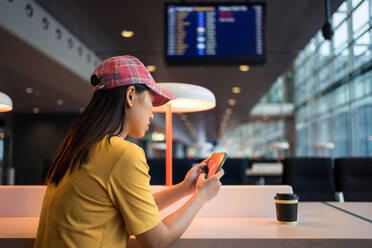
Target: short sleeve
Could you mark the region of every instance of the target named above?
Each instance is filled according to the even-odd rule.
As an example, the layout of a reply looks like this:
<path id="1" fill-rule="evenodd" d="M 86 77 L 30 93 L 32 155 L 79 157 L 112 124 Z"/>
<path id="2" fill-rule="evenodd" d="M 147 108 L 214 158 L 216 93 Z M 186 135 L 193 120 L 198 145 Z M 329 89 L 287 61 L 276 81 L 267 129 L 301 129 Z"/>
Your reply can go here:
<path id="1" fill-rule="evenodd" d="M 161 215 L 153 197 L 152 191 L 150 187 L 150 177 L 148 173 L 149 169 L 148 164 L 147 166 L 145 155 L 142 149 L 138 147 L 133 147 L 130 151 L 126 151 L 120 156 L 113 169 L 108 184 L 108 192 L 111 199 L 119 210 L 124 220 L 126 231 L 131 235 L 135 235 L 143 233 L 149 230 L 158 224 L 161 220 Z"/>

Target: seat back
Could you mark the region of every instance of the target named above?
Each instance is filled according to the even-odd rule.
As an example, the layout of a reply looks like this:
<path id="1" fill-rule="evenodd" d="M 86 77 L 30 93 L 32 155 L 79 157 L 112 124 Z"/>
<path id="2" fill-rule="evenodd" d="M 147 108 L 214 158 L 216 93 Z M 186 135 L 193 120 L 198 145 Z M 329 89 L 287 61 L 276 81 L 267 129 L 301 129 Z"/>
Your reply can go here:
<path id="1" fill-rule="evenodd" d="M 172 173 L 173 175 L 173 184 L 177 184 L 183 181 L 184 178 L 187 173 L 192 167 L 195 164 L 193 160 L 188 159 L 184 158 L 186 159 L 173 159 Z"/>
<path id="2" fill-rule="evenodd" d="M 300 201 L 335 201 L 335 189 L 334 176 L 332 164 L 332 160 L 329 158 L 305 158 L 288 158 L 283 160 L 283 184 L 287 184 L 293 186 L 293 191 L 300 196 Z"/>
<path id="3" fill-rule="evenodd" d="M 165 176 L 166 176 L 165 172 L 166 162 L 165 158 L 159 158 L 155 159 L 148 159 L 148 164 L 150 168 L 149 173 L 151 177 L 150 184 L 153 185 L 165 185 Z M 172 173 L 173 177 L 172 184 L 176 184 L 182 181 L 190 168 L 193 166 L 194 162 L 193 160 L 187 159 L 173 159 L 172 166 Z"/>
<path id="4" fill-rule="evenodd" d="M 247 184 L 247 178 L 245 174 L 245 171 L 247 167 L 247 163 L 246 159 L 236 158 L 227 158 L 223 166 L 223 169 L 225 173 L 223 177 L 221 179 L 221 183 L 224 185 L 243 185 Z"/>
<path id="5" fill-rule="evenodd" d="M 153 185 L 165 185 L 165 158 L 156 158 L 154 159 L 148 159 L 147 162 L 150 168 L 149 170 L 149 174 L 151 177 L 150 184 Z"/>
<path id="6" fill-rule="evenodd" d="M 362 157 L 358 158 L 341 158 L 335 159 L 335 176 L 336 190 L 343 193 L 345 201 L 372 201 L 372 158 Z"/>

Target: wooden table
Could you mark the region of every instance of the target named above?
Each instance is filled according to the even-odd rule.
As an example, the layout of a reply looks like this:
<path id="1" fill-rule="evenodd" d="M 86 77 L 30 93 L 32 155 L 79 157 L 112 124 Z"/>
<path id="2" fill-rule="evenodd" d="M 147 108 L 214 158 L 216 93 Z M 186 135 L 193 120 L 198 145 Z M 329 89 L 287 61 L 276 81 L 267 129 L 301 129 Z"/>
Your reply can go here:
<path id="1" fill-rule="evenodd" d="M 171 247 L 217 247 L 292 247 L 372 247 L 372 224 L 364 220 L 321 202 L 309 202 L 307 203 L 299 203 L 299 222 L 295 225 L 280 225 L 273 217 L 235 217 L 231 218 L 225 217 L 213 217 L 209 218 L 199 217 L 194 220 L 186 231 L 179 240 L 174 243 Z M 32 239 L 35 235 L 36 231 L 38 218 L 0 218 L 0 247 L 32 247 Z M 372 208 L 372 202 L 368 203 L 336 203 L 340 208 L 344 207 L 362 214 L 369 215 Z"/>
<path id="2" fill-rule="evenodd" d="M 366 220 L 368 222 L 372 223 L 372 207 L 371 205 L 367 203 L 353 202 L 345 202 L 341 203 L 337 202 L 327 202 L 328 205 L 349 214 L 353 215 L 358 218 Z"/>

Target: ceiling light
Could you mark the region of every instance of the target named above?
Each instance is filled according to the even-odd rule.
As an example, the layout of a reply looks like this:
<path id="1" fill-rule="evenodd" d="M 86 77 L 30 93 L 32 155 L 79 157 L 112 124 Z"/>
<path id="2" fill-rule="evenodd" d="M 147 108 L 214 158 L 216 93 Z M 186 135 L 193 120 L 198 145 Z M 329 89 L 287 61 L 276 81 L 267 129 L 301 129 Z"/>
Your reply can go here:
<path id="1" fill-rule="evenodd" d="M 244 72 L 249 71 L 250 67 L 247 65 L 240 65 L 239 68 L 239 70 Z"/>
<path id="2" fill-rule="evenodd" d="M 33 112 L 34 114 L 38 114 L 40 111 L 40 109 L 35 107 L 34 109 L 33 107 Z"/>
<path id="3" fill-rule="evenodd" d="M 33 89 L 31 88 L 26 88 L 25 91 L 25 93 L 30 94 L 34 93 L 33 92 Z"/>
<path id="4" fill-rule="evenodd" d="M 241 92 L 241 88 L 239 87 L 233 87 L 232 90 L 233 93 L 238 94 Z"/>
<path id="5" fill-rule="evenodd" d="M 129 38 L 133 36 L 134 34 L 134 32 L 130 30 L 123 30 L 121 33 L 122 37 Z"/>
<path id="6" fill-rule="evenodd" d="M 153 132 L 152 135 L 152 141 L 158 142 L 166 140 L 165 139 L 165 135 L 162 133 Z"/>
<path id="7" fill-rule="evenodd" d="M 0 92 L 0 112 L 7 112 L 13 110 L 13 105 L 12 101 L 10 97 L 4 93 Z"/>
<path id="8" fill-rule="evenodd" d="M 62 99 L 58 99 L 57 101 L 57 105 L 61 106 L 62 105 L 64 104 L 64 100 Z"/>
<path id="9" fill-rule="evenodd" d="M 236 100 L 231 98 L 231 99 L 228 100 L 228 104 L 232 106 L 234 106 L 236 104 Z"/>
<path id="10" fill-rule="evenodd" d="M 156 66 L 154 65 L 147 65 L 146 67 L 149 72 L 154 72 L 156 70 Z"/>

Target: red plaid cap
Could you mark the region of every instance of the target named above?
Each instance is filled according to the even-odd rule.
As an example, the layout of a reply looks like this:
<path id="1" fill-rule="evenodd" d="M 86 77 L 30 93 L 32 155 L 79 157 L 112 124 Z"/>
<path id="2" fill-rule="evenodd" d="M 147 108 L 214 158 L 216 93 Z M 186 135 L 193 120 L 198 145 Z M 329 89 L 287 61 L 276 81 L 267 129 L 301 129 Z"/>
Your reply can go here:
<path id="1" fill-rule="evenodd" d="M 99 79 L 100 83 L 94 86 L 93 91 L 110 89 L 121 86 L 137 84 L 145 84 L 148 88 L 154 92 L 154 106 L 159 106 L 164 104 L 171 100 L 177 98 L 173 94 L 158 87 L 155 81 L 142 62 L 133 56 L 126 55 L 124 56 L 118 56 L 107 59 L 100 64 L 95 70 L 92 76 L 95 75 Z"/>

